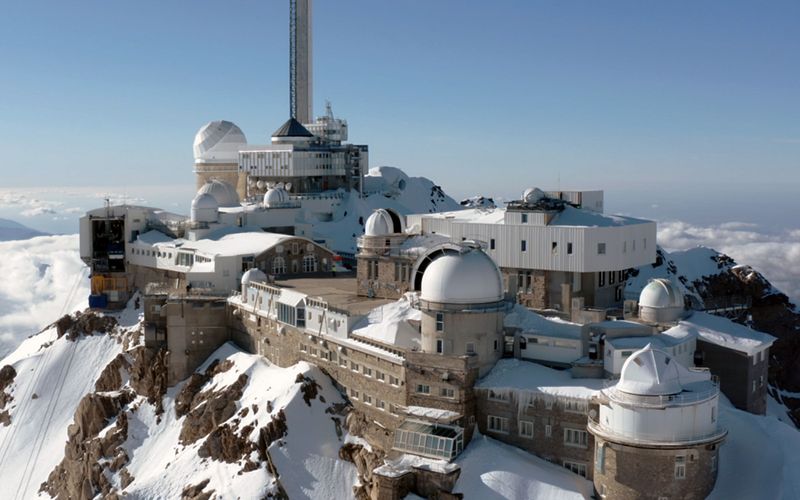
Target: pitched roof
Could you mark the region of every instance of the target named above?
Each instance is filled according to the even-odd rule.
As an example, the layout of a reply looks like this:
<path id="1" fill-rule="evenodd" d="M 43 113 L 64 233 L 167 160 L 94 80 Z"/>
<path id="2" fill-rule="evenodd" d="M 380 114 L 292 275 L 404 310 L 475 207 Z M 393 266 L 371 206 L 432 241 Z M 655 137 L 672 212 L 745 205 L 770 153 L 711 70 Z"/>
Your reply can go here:
<path id="1" fill-rule="evenodd" d="M 288 120 L 278 129 L 272 134 L 272 137 L 313 137 L 313 134 L 306 129 L 299 121 L 292 117 Z"/>

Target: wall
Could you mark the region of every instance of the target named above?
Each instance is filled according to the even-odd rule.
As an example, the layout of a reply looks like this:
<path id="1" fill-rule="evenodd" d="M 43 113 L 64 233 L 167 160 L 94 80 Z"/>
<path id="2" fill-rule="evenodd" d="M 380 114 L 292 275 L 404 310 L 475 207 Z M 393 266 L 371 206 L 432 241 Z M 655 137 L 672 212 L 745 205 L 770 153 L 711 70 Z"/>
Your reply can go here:
<path id="1" fill-rule="evenodd" d="M 757 361 L 754 366 L 753 356 L 749 356 L 742 352 L 720 346 L 707 342 L 700 338 L 697 342 L 697 351 L 701 353 L 702 362 L 698 366 L 708 367 L 714 375 L 719 377 L 721 390 L 737 408 L 756 414 L 765 414 L 766 410 L 768 355 L 768 348 L 763 357 L 763 361 Z M 755 382 L 755 390 L 753 390 L 753 382 Z"/>
<path id="2" fill-rule="evenodd" d="M 228 330 L 225 299 L 217 299 L 187 297 L 178 299 L 170 299 L 162 307 L 162 312 L 166 317 L 167 343 L 169 353 L 169 362 L 168 385 L 173 385 L 189 376 L 217 349 L 230 338 Z"/>
<path id="3" fill-rule="evenodd" d="M 605 498 L 617 500 L 644 499 L 704 499 L 713 488 L 717 475 L 712 462 L 718 459 L 718 444 L 703 445 L 692 448 L 676 449 L 659 449 L 637 448 L 608 442 L 596 437 L 595 447 L 604 447 L 602 466 L 598 463 L 594 468 L 594 480 L 595 490 Z M 685 479 L 675 479 L 675 457 L 679 455 L 685 456 Z"/>

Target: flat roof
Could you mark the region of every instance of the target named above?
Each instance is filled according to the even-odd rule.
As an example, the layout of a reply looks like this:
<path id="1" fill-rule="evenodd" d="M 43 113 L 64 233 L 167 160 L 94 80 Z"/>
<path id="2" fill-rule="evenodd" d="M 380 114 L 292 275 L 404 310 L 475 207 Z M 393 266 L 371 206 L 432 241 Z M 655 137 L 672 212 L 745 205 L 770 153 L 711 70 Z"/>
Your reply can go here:
<path id="1" fill-rule="evenodd" d="M 396 299 L 370 298 L 357 295 L 357 282 L 355 276 L 349 273 L 345 275 L 338 275 L 334 277 L 300 278 L 293 278 L 282 280 L 276 280 L 274 284 L 279 287 L 294 290 L 305 294 L 312 298 L 320 298 L 333 307 L 345 310 L 351 315 L 365 315 L 375 308 L 396 301 Z"/>

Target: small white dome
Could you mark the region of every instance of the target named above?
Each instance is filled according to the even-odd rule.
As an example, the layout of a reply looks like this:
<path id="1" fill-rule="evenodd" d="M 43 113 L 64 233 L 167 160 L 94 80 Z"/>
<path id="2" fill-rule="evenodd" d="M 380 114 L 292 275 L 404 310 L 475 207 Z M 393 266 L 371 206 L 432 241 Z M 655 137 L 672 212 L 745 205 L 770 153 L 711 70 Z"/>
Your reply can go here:
<path id="1" fill-rule="evenodd" d="M 528 204 L 534 204 L 547 196 L 542 190 L 538 188 L 533 187 L 525 190 L 522 196 L 522 201 Z"/>
<path id="2" fill-rule="evenodd" d="M 247 144 L 246 137 L 239 127 L 229 121 L 212 121 L 203 126 L 197 133 L 195 137 L 193 147 L 195 160 L 202 162 L 208 161 L 213 162 L 238 162 L 238 151 Z"/>
<path id="3" fill-rule="evenodd" d="M 627 359 L 622 368 L 619 382 L 616 386 L 617 390 L 630 394 L 645 396 L 656 396 L 677 394 L 684 390 L 680 381 L 678 362 L 662 351 L 654 349 L 649 343 L 646 347 L 634 353 Z"/>
<path id="4" fill-rule="evenodd" d="M 266 207 L 278 207 L 284 205 L 290 201 L 289 193 L 284 189 L 275 187 L 268 190 L 265 194 L 263 198 L 263 202 Z"/>
<path id="5" fill-rule="evenodd" d="M 365 223 L 365 236 L 381 236 L 402 233 L 404 228 L 403 218 L 396 212 L 390 209 L 376 209 L 367 219 Z"/>
<path id="6" fill-rule="evenodd" d="M 209 194 L 215 198 L 219 207 L 234 207 L 240 205 L 239 197 L 235 188 L 226 182 L 214 179 L 207 183 L 198 190 L 198 195 L 205 194 Z"/>
<path id="7" fill-rule="evenodd" d="M 504 298 L 502 277 L 498 268 L 492 259 L 482 251 L 477 249 L 468 249 L 462 253 L 443 255 L 437 258 L 425 269 L 421 283 L 421 299 L 432 302 L 455 304 L 475 304 L 497 302 Z"/>
<path id="8" fill-rule="evenodd" d="M 667 279 L 660 278 L 651 280 L 644 288 L 640 294 L 639 301 L 640 306 L 655 308 L 667 308 L 678 307 L 683 308 L 684 304 L 684 300 L 682 292 L 674 283 Z"/>
<path id="9" fill-rule="evenodd" d="M 216 222 L 218 219 L 218 210 L 219 206 L 216 199 L 211 194 L 205 193 L 200 193 L 192 200 L 191 207 L 191 220 L 194 222 Z"/>
<path id="10" fill-rule="evenodd" d="M 242 286 L 246 286 L 253 282 L 260 282 L 264 283 L 267 282 L 267 276 L 264 272 L 257 268 L 251 268 L 242 275 L 241 282 Z"/>

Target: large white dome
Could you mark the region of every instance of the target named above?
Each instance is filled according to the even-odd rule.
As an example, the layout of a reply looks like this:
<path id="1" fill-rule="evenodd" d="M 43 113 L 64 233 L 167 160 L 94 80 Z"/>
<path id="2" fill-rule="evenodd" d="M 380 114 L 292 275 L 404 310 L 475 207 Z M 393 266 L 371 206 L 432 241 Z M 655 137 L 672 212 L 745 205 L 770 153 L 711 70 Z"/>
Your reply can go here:
<path id="1" fill-rule="evenodd" d="M 240 205 L 240 200 L 235 188 L 229 184 L 223 181 L 217 179 L 213 179 L 201 187 L 198 191 L 198 196 L 204 194 L 209 194 L 215 198 L 219 207 L 235 207 Z"/>
<path id="2" fill-rule="evenodd" d="M 198 131 L 195 137 L 193 147 L 195 160 L 201 162 L 238 162 L 238 151 L 248 143 L 241 129 L 232 122 L 223 120 L 209 122 Z"/>
<path id="3" fill-rule="evenodd" d="M 640 307 L 663 308 L 684 307 L 684 300 L 683 295 L 679 288 L 674 283 L 667 279 L 660 278 L 651 280 L 643 289 L 639 298 L 639 303 Z"/>
<path id="4" fill-rule="evenodd" d="M 266 207 L 279 207 L 286 204 L 290 201 L 290 197 L 288 192 L 283 188 L 277 187 L 273 187 L 268 190 L 264 195 L 263 202 Z"/>
<path id="5" fill-rule="evenodd" d="M 634 353 L 626 360 L 621 371 L 620 380 L 616 386 L 617 390 L 630 394 L 645 396 L 660 396 L 680 393 L 683 389 L 680 379 L 680 372 L 677 361 L 662 351 L 653 349 L 649 343 L 646 347 Z"/>
<path id="6" fill-rule="evenodd" d="M 391 209 L 376 209 L 367 219 L 365 223 L 365 236 L 381 236 L 401 233 L 404 228 L 403 220 L 401 216 Z"/>
<path id="7" fill-rule="evenodd" d="M 257 268 L 251 268 L 242 275 L 241 282 L 242 286 L 246 286 L 253 282 L 259 282 L 263 283 L 267 282 L 267 276 L 264 272 Z"/>
<path id="8" fill-rule="evenodd" d="M 421 299 L 432 302 L 456 304 L 475 304 L 496 302 L 504 299 L 503 282 L 499 269 L 491 258 L 482 251 L 477 249 L 469 249 L 462 253 L 445 254 L 437 258 L 425 269 L 421 283 Z"/>
<path id="9" fill-rule="evenodd" d="M 205 193 L 199 193 L 193 200 L 191 204 L 191 220 L 195 222 L 216 222 L 218 218 L 218 210 L 219 206 L 217 200 L 211 194 Z"/>

